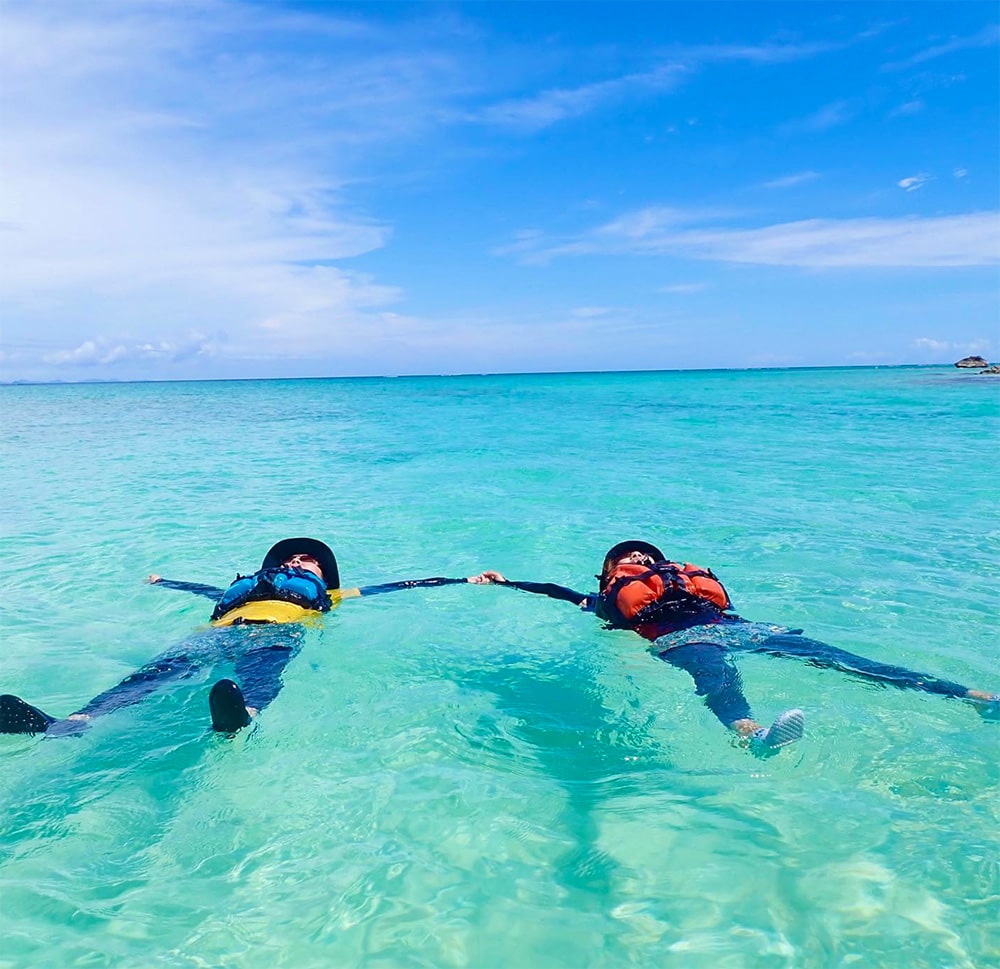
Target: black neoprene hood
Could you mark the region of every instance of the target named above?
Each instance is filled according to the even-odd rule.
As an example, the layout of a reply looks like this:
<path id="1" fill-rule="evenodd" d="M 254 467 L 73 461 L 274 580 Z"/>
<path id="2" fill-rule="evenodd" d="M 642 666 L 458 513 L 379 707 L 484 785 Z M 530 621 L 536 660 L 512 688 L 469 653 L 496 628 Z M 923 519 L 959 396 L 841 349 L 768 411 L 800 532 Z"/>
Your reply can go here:
<path id="1" fill-rule="evenodd" d="M 306 554 L 316 559 L 323 573 L 324 580 L 328 589 L 339 589 L 340 585 L 338 565 L 333 551 L 323 542 L 314 539 L 302 537 L 285 539 L 278 542 L 268 551 L 262 562 L 261 569 L 277 568 L 295 554 Z"/>

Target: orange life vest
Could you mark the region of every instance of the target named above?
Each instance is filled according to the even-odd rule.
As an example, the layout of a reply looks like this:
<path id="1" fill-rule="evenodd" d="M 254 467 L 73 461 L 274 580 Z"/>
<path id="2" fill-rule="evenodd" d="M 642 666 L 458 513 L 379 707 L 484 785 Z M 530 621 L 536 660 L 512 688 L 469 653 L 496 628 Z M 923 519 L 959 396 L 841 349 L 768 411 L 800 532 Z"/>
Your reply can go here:
<path id="1" fill-rule="evenodd" d="M 650 566 L 635 564 L 621 564 L 609 573 L 596 610 L 599 616 L 615 626 L 633 628 L 636 624 L 651 622 L 679 612 L 697 612 L 707 610 L 717 614 L 732 607 L 726 589 L 711 571 L 692 564 L 663 561 Z"/>

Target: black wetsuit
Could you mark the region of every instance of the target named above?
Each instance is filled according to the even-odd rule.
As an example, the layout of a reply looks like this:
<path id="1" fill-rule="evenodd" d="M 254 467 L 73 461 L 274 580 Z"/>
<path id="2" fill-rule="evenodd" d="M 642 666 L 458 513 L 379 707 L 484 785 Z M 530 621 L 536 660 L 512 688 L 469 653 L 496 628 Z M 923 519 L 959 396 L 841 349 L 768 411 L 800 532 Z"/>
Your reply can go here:
<path id="1" fill-rule="evenodd" d="M 91 719 L 136 704 L 169 683 L 191 677 L 200 669 L 224 661 L 233 663 L 236 676 L 240 683 L 248 706 L 260 710 L 267 706 L 281 690 L 281 673 L 290 660 L 300 651 L 304 637 L 304 628 L 298 623 L 261 623 L 212 628 L 198 632 L 129 675 L 117 684 L 92 699 L 76 713 Z M 195 593 L 218 603 L 226 590 L 204 584 L 162 579 L 154 583 L 165 588 Z M 73 733 L 86 728 L 86 720 L 67 719 L 54 722 L 46 732 L 50 735 Z"/>
<path id="2" fill-rule="evenodd" d="M 232 662 L 247 707 L 261 711 L 276 697 L 282 686 L 281 675 L 285 667 L 301 650 L 306 631 L 300 622 L 255 621 L 209 628 L 196 633 L 97 696 L 68 718 L 57 720 L 12 695 L 0 695 L 0 733 L 45 733 L 49 735 L 75 734 L 87 729 L 89 720 L 138 703 L 165 685 L 191 677 L 199 670 L 223 662 Z M 434 577 L 385 583 L 350 590 L 353 596 L 367 596 L 406 589 L 463 583 L 466 579 Z M 219 603 L 228 591 L 206 584 L 160 579 L 153 583 L 164 588 L 194 593 Z M 260 570 L 255 577 L 274 570 Z"/>
<path id="3" fill-rule="evenodd" d="M 800 631 L 749 621 L 735 615 L 721 612 L 713 606 L 702 610 L 695 607 L 688 613 L 678 612 L 667 622 L 645 624 L 634 630 L 652 643 L 652 650 L 658 658 L 688 672 L 694 681 L 696 691 L 720 721 L 729 727 L 737 720 L 753 719 L 749 704 L 743 693 L 741 676 L 729 654 L 736 651 L 802 659 L 815 667 L 832 669 L 886 686 L 918 690 L 950 697 L 966 697 L 968 687 L 926 674 L 872 660 L 803 636 Z M 547 583 L 509 581 L 504 584 L 523 591 L 540 594 L 581 606 L 588 611 L 594 611 L 599 597 L 596 593 L 586 594 L 564 587 Z"/>

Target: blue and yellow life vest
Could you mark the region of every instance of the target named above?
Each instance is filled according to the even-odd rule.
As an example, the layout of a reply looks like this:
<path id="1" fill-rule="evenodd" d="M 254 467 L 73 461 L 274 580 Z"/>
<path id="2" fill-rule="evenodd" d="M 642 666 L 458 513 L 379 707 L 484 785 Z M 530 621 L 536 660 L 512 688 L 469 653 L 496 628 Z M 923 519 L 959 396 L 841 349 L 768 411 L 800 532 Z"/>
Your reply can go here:
<path id="1" fill-rule="evenodd" d="M 261 570 L 249 576 L 238 576 L 222 596 L 211 616 L 212 625 L 219 626 L 258 623 L 279 623 L 303 621 L 312 614 L 326 612 L 332 608 L 332 598 L 338 591 L 329 592 L 324 581 L 312 573 L 302 569 L 281 566 Z"/>

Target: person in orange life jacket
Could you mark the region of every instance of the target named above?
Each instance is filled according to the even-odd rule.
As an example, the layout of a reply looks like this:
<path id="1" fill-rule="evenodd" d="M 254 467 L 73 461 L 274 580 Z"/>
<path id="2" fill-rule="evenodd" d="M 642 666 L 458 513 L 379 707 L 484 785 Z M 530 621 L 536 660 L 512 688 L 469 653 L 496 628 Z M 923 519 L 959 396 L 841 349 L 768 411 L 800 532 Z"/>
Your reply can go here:
<path id="1" fill-rule="evenodd" d="M 197 670 L 223 659 L 232 660 L 243 689 L 231 679 L 218 680 L 208 694 L 213 729 L 231 734 L 249 724 L 252 717 L 269 704 L 281 689 L 281 672 L 300 649 L 304 638 L 303 622 L 321 615 L 342 599 L 423 586 L 441 585 L 467 581 L 441 578 L 413 580 L 341 590 L 337 561 L 330 547 L 309 537 L 279 541 L 268 551 L 258 572 L 237 578 L 227 589 L 197 583 L 169 580 L 152 573 L 145 581 L 167 588 L 203 595 L 216 603 L 210 631 L 198 633 L 129 676 L 62 721 L 52 717 L 11 694 L 0 696 L 0 733 L 78 734 L 93 718 L 135 704 L 173 680 L 191 677 Z"/>
<path id="2" fill-rule="evenodd" d="M 661 659 L 688 672 L 694 680 L 696 691 L 722 723 L 747 739 L 754 752 L 767 755 L 802 737 L 804 717 L 800 709 L 785 711 L 766 729 L 754 719 L 742 689 L 741 678 L 729 655 L 732 650 L 802 658 L 814 666 L 834 669 L 885 685 L 918 690 L 971 700 L 985 719 L 1000 719 L 1000 695 L 987 693 L 896 666 L 880 663 L 803 636 L 801 631 L 746 620 L 732 613 L 728 593 L 710 570 L 667 560 L 658 548 L 640 540 L 617 543 L 607 552 L 599 578 L 600 592 L 588 595 L 554 584 L 510 581 L 497 571 L 486 571 L 468 580 L 475 584 L 496 583 L 574 603 L 604 619 L 611 628 L 629 628 L 654 644 L 655 654 Z"/>

